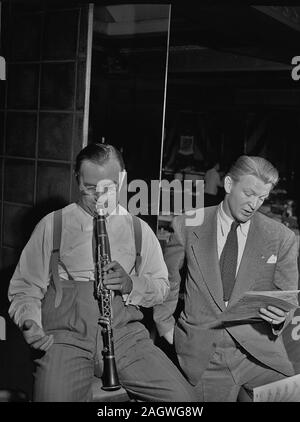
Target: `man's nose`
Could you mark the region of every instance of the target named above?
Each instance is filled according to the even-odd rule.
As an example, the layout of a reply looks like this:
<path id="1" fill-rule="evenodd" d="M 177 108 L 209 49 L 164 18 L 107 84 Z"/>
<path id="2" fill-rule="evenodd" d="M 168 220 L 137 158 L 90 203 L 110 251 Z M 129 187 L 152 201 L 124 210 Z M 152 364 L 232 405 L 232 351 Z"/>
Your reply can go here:
<path id="1" fill-rule="evenodd" d="M 255 209 L 257 205 L 258 199 L 259 198 L 255 197 L 251 199 L 249 204 L 252 210 L 253 210 Z"/>

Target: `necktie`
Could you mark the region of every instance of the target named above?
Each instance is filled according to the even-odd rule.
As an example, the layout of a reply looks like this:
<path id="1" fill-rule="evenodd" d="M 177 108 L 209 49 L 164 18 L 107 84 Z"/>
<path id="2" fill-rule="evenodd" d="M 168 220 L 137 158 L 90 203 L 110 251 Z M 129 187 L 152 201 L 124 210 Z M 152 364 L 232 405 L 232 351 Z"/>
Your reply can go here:
<path id="1" fill-rule="evenodd" d="M 223 296 L 225 302 L 229 300 L 234 286 L 236 274 L 237 263 L 238 251 L 237 228 L 239 224 L 235 221 L 233 221 L 232 225 L 222 252 L 220 259 L 220 264 L 221 274 L 223 286 Z"/>

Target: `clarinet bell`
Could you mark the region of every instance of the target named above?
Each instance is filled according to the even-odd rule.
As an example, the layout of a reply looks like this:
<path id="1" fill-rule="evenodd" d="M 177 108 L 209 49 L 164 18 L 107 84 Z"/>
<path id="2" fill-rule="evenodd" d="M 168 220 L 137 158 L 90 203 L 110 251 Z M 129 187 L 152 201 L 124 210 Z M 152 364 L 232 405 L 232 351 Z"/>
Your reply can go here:
<path id="1" fill-rule="evenodd" d="M 104 357 L 103 363 L 104 363 L 102 379 L 102 386 L 101 388 L 106 391 L 112 391 L 120 389 L 121 387 L 118 377 L 116 365 L 115 360 L 114 358 L 106 357 Z"/>

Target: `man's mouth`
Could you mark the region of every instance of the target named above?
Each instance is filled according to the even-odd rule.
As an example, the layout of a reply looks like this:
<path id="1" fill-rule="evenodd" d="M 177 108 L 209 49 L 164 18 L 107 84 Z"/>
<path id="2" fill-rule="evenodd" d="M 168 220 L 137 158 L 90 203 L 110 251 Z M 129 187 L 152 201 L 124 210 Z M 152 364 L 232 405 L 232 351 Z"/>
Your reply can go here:
<path id="1" fill-rule="evenodd" d="M 247 216 L 249 216 L 254 212 L 252 211 L 246 210 L 242 210 L 242 213 Z"/>

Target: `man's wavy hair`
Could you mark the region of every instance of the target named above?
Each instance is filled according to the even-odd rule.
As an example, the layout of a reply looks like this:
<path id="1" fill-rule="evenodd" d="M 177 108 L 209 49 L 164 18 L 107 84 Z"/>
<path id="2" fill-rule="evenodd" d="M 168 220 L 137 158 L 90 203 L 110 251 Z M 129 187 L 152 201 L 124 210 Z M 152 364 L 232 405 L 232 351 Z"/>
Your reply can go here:
<path id="1" fill-rule="evenodd" d="M 252 175 L 257 177 L 261 180 L 266 184 L 271 183 L 273 188 L 277 184 L 279 179 L 279 175 L 277 170 L 270 162 L 263 158 L 258 156 L 253 156 L 241 155 L 237 160 L 231 167 L 227 174 L 229 176 L 235 181 L 238 181 L 241 176 L 246 175 Z"/>

